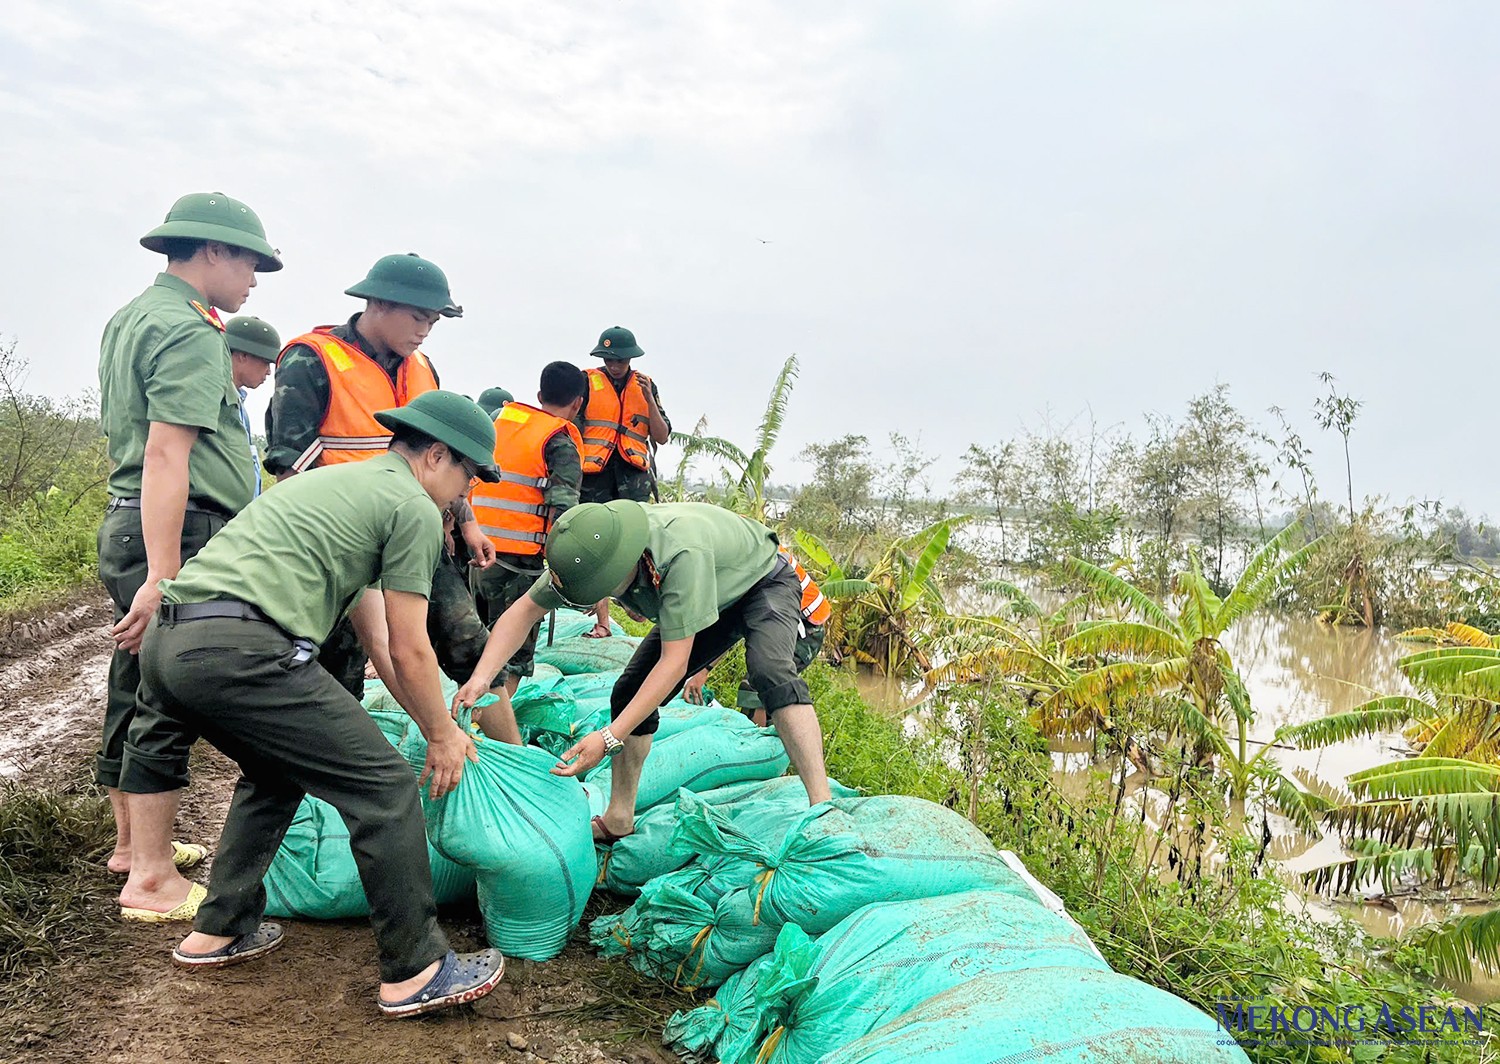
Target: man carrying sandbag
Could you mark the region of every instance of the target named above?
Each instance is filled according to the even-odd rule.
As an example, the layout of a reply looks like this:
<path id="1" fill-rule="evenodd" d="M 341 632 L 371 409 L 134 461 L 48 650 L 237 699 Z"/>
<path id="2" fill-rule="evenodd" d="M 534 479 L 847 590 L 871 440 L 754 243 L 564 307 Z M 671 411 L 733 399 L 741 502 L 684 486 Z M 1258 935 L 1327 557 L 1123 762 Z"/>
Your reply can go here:
<path id="1" fill-rule="evenodd" d="M 609 806 L 594 822 L 595 838 L 607 845 L 633 832 L 637 785 L 659 723 L 658 707 L 671 699 L 689 676 L 744 639 L 748 680 L 765 706 L 813 805 L 830 799 L 819 724 L 806 683 L 801 679 L 795 649 L 803 622 L 801 586 L 788 556 L 780 551 L 773 530 L 709 503 L 681 503 L 652 506 L 622 500 L 574 507 L 557 520 L 545 544 L 548 572 L 495 623 L 478 668 L 456 695 L 453 708 L 470 705 L 487 691 L 496 674 L 548 610 L 568 605 L 581 610 L 611 597 L 656 622 L 620 676 L 611 694 L 611 725 L 589 734 L 565 752 L 553 772 L 576 777 L 616 754 Z"/>
<path id="2" fill-rule="evenodd" d="M 184 967 L 224 967 L 268 953 L 284 942 L 281 926 L 264 922 L 264 875 L 305 793 L 331 803 L 346 822 L 380 951 L 379 1009 L 387 1016 L 410 1016 L 482 997 L 500 981 L 505 959 L 494 949 L 456 956 L 437 923 L 418 787 L 430 777 L 433 798 L 455 789 L 468 760 L 478 761 L 473 742 L 446 713 L 427 625 L 428 601 L 443 534 L 440 510 L 463 496 L 475 477 L 494 482 L 494 427 L 478 407 L 457 394 L 434 390 L 375 417 L 393 433 L 387 454 L 301 474 L 259 497 L 161 588 L 163 605 L 142 644 L 139 724 L 126 751 L 122 789 L 146 792 L 183 787 L 191 744 L 200 734 L 242 768 L 206 891 L 199 885 L 195 929 L 172 953 Z M 420 781 L 352 694 L 316 661 L 317 649 L 362 590 L 379 581 L 385 605 L 396 698 L 418 724 L 429 746 Z"/>

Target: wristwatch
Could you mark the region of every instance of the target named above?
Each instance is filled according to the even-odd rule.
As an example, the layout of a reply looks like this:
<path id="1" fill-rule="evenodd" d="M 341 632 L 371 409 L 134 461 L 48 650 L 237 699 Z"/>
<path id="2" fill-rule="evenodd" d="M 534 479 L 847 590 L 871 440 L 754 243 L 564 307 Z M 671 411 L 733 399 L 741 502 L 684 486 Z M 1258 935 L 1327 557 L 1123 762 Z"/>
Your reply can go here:
<path id="1" fill-rule="evenodd" d="M 615 736 L 608 727 L 600 728 L 600 734 L 605 746 L 605 756 L 612 758 L 624 749 L 624 743 Z"/>

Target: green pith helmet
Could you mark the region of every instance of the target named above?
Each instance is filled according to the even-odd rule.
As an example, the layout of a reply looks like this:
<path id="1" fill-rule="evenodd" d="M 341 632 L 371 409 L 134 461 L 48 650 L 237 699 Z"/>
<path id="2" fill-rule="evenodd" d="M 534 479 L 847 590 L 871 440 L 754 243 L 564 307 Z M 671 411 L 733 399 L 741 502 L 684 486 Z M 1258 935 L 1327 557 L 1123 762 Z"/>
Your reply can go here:
<path id="1" fill-rule="evenodd" d="M 275 362 L 279 356 L 281 344 L 277 331 L 268 323 L 254 316 L 236 316 L 225 323 L 225 337 L 230 351 L 244 353 L 269 362 Z"/>
<path id="2" fill-rule="evenodd" d="M 545 557 L 565 598 L 573 604 L 589 605 L 606 598 L 636 569 L 647 546 L 647 520 L 644 505 L 630 500 L 616 500 L 605 504 L 589 503 L 572 507 L 559 517 L 548 537 L 545 547 Z"/>
<path id="3" fill-rule="evenodd" d="M 388 255 L 378 260 L 370 269 L 365 278 L 344 291 L 348 295 L 400 304 L 440 313 L 443 317 L 462 317 L 462 307 L 453 303 L 446 275 L 438 266 L 414 253 L 402 255 Z"/>
<path id="4" fill-rule="evenodd" d="M 493 418 L 504 405 L 514 401 L 514 396 L 506 389 L 499 387 L 493 387 L 487 389 L 480 394 L 477 401 L 478 405 Z"/>
<path id="5" fill-rule="evenodd" d="M 632 331 L 619 326 L 615 326 L 604 331 L 595 347 L 590 353 L 608 360 L 628 360 L 641 357 L 644 353 L 637 343 Z"/>
<path id="6" fill-rule="evenodd" d="M 267 242 L 263 225 L 257 215 L 242 202 L 216 192 L 184 195 L 175 202 L 163 222 L 140 239 L 141 245 L 151 251 L 166 254 L 164 241 L 171 238 L 185 238 L 220 242 L 228 245 L 253 251 L 261 257 L 256 272 L 273 272 L 282 269 L 279 252 Z"/>
<path id="7" fill-rule="evenodd" d="M 495 444 L 495 432 L 492 420 L 476 405 L 462 395 L 444 390 L 435 390 L 420 394 L 405 406 L 376 412 L 375 419 L 382 425 L 394 431 L 399 425 L 415 429 L 446 445 L 453 451 L 478 465 L 480 479 L 491 482 L 499 481 L 500 472 L 493 464 Z"/>

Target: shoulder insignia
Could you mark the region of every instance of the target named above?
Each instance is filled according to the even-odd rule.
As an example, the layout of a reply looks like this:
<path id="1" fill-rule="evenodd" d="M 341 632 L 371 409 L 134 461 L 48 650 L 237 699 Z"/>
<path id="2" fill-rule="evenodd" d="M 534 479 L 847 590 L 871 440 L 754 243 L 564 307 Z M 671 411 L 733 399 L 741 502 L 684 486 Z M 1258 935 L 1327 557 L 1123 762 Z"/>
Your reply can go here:
<path id="1" fill-rule="evenodd" d="M 225 327 L 214 308 L 205 307 L 200 301 L 190 299 L 189 303 L 201 316 L 221 333 L 225 331 Z"/>

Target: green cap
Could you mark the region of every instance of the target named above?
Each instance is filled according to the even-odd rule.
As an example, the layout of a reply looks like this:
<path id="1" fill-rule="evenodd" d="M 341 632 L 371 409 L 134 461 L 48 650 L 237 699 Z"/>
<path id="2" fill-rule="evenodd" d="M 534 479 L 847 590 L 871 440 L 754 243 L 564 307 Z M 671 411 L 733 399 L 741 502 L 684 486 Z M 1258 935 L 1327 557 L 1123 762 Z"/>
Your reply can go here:
<path id="1" fill-rule="evenodd" d="M 225 337 L 230 351 L 244 353 L 269 362 L 276 362 L 279 356 L 281 344 L 277 331 L 268 323 L 254 316 L 236 316 L 225 323 Z"/>
<path id="2" fill-rule="evenodd" d="M 446 317 L 462 317 L 462 307 L 453 303 L 446 275 L 438 266 L 414 253 L 389 255 L 380 259 L 372 266 L 364 279 L 345 290 L 345 294 L 362 298 L 380 300 L 437 312 Z"/>
<path id="3" fill-rule="evenodd" d="M 492 417 L 506 404 L 514 401 L 514 396 L 506 389 L 499 387 L 493 387 L 487 389 L 480 394 L 477 401 L 478 405 Z"/>
<path id="4" fill-rule="evenodd" d="M 260 257 L 256 272 L 274 272 L 282 268 L 279 252 L 267 242 L 263 226 L 257 215 L 243 203 L 218 192 L 189 194 L 177 199 L 163 222 L 140 239 L 141 245 L 151 251 L 165 254 L 164 240 L 171 238 L 185 238 L 214 241 L 256 252 Z"/>
<path id="5" fill-rule="evenodd" d="M 637 343 L 633 333 L 628 329 L 618 326 L 604 330 L 595 348 L 589 353 L 610 360 L 628 360 L 641 357 L 644 353 Z"/>
<path id="6" fill-rule="evenodd" d="M 611 594 L 635 570 L 647 546 L 647 520 L 644 505 L 630 500 L 616 500 L 605 504 L 587 503 L 570 508 L 557 521 L 548 536 L 545 548 L 545 557 L 564 597 L 572 603 L 586 605 L 598 602 Z"/>
<path id="7" fill-rule="evenodd" d="M 382 425 L 393 430 L 402 425 L 421 432 L 446 445 L 453 451 L 477 464 L 480 479 L 490 482 L 499 481 L 500 473 L 493 463 L 495 444 L 495 432 L 492 420 L 476 405 L 462 395 L 444 390 L 435 390 L 420 394 L 405 406 L 376 412 L 373 417 Z"/>

